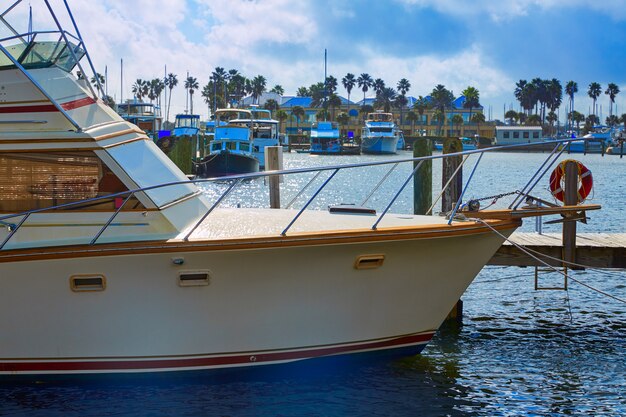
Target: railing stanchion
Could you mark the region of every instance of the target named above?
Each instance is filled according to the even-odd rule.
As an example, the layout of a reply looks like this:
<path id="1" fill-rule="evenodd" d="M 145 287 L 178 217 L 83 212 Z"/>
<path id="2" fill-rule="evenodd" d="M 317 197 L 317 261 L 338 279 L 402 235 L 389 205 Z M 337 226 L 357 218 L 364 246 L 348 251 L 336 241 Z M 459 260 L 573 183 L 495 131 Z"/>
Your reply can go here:
<path id="1" fill-rule="evenodd" d="M 467 181 L 461 193 L 451 214 L 448 223 L 449 226 L 451 224 L 457 212 L 462 201 L 464 195 L 480 162 L 484 154 L 485 153 L 481 153 L 473 168 Z"/>
<path id="2" fill-rule="evenodd" d="M 376 230 L 377 225 L 378 225 L 393 204 L 409 182 L 421 166 L 425 160 L 421 160 L 415 167 L 409 176 L 398 191 L 394 196 L 383 212 L 377 220 L 372 227 L 372 230 Z"/>
<path id="3" fill-rule="evenodd" d="M 287 226 L 280 235 L 285 236 L 287 232 L 290 228 L 301 215 L 304 211 L 330 181 L 335 175 L 339 170 L 341 168 L 336 168 L 326 181 L 322 184 L 310 199 L 306 203 L 303 207 L 291 221 Z"/>
<path id="4" fill-rule="evenodd" d="M 235 180 L 210 208 L 199 220 L 192 228 L 188 233 L 182 240 L 187 241 L 191 235 L 197 228 L 208 216 L 223 200 L 226 196 L 230 194 L 234 187 L 239 184 L 243 180 L 240 178 Z"/>
<path id="5" fill-rule="evenodd" d="M 6 244 L 19 229 L 26 220 L 30 215 L 32 213 L 28 213 L 24 215 L 24 216 L 18 224 L 13 228 L 5 239 L 0 245 L 0 250 L 2 250 Z"/>
<path id="6" fill-rule="evenodd" d="M 116 210 L 106 223 L 94 237 L 91 241 L 89 245 L 94 245 L 95 243 L 99 238 L 105 230 L 111 224 L 113 220 L 122 209 L 127 202 L 134 196 L 134 192 L 128 195 L 128 196 Z"/>

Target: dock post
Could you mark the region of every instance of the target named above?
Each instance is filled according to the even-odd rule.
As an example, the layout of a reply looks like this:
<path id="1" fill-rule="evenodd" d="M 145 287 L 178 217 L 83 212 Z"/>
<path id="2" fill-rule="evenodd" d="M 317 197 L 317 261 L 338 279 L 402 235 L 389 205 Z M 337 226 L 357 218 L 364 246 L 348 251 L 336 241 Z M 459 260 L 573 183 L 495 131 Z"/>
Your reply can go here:
<path id="1" fill-rule="evenodd" d="M 282 170 L 282 155 L 280 152 L 283 148 L 280 146 L 267 146 L 264 148 L 265 156 L 265 170 L 267 171 Z M 269 187 L 270 208 L 280 208 L 280 175 L 271 175 L 268 177 Z"/>
<path id="2" fill-rule="evenodd" d="M 576 161 L 568 161 L 565 166 L 565 179 L 564 204 L 567 206 L 577 205 L 579 203 L 578 198 L 578 167 Z M 563 260 L 567 262 L 576 262 L 576 239 L 577 221 L 568 221 L 566 216 L 562 231 L 563 253 Z M 567 289 L 567 274 L 566 272 L 564 288 Z M 564 263 L 564 268 L 569 269 L 568 265 Z"/>
<path id="3" fill-rule="evenodd" d="M 452 180 L 447 188 L 444 192 L 442 198 L 442 212 L 449 212 L 453 210 L 460 195 L 463 186 L 462 171 L 462 167 L 456 175 L 456 178 Z M 442 163 L 442 188 L 448 181 L 462 162 L 462 156 L 451 157 L 443 158 Z M 443 142 L 443 154 L 462 152 L 462 143 L 460 139 L 456 138 L 446 138 Z M 452 309 L 445 321 L 454 321 L 458 324 L 462 324 L 463 310 L 463 302 L 460 298 Z"/>
<path id="4" fill-rule="evenodd" d="M 421 168 L 415 173 L 413 181 L 414 183 L 414 214 L 426 215 L 432 204 L 432 160 L 423 161 Z M 424 157 L 432 155 L 432 143 L 429 139 L 421 138 L 417 138 L 413 144 L 413 157 Z M 418 163 L 419 162 L 414 162 L 414 168 Z"/>
<path id="5" fill-rule="evenodd" d="M 455 179 L 451 181 L 450 185 L 444 191 L 442 198 L 442 212 L 446 213 L 453 210 L 460 195 L 463 185 L 462 168 L 457 174 Z M 443 158 L 442 165 L 442 188 L 446 184 L 451 177 L 462 162 L 462 156 L 451 157 Z M 462 143 L 460 139 L 456 138 L 446 138 L 443 142 L 443 154 L 462 152 Z"/>

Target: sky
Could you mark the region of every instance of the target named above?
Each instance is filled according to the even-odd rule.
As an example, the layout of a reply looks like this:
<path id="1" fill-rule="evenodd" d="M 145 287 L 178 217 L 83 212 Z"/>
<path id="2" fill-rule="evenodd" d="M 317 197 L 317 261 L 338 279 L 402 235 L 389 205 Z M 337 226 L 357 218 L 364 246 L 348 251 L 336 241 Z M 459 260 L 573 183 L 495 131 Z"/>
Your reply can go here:
<path id="1" fill-rule="evenodd" d="M 165 69 L 178 75 L 179 85 L 173 90 L 171 114 L 184 112 L 187 96 L 181 84 L 187 73 L 197 78 L 201 89 L 215 68 L 236 69 L 249 78 L 259 75 L 266 77 L 268 89 L 277 84 L 284 88 L 286 95 L 295 95 L 297 89 L 324 80 L 324 52 L 326 48 L 328 73 L 340 80 L 348 73 L 368 73 L 374 78 L 381 78 L 393 88 L 401 78 L 407 78 L 412 86 L 407 95 L 428 95 L 437 84 L 443 84 L 457 96 L 468 86 L 477 88 L 487 116 L 502 119 L 505 108 L 520 109 L 513 93 L 516 81 L 537 78 L 558 78 L 563 86 L 570 80 L 577 81 L 579 90 L 575 98 L 576 110 L 587 114 L 592 103 L 586 92 L 590 82 L 599 82 L 604 91 L 608 83 L 616 83 L 622 92 L 616 100 L 618 114 L 626 113 L 626 0 L 212 0 L 68 0 L 97 71 L 108 74 L 108 92 L 118 100 L 129 98 L 131 85 L 137 78 L 148 79 L 164 76 Z M 46 26 L 40 0 L 31 0 L 35 29 Z M 194 96 L 194 110 L 204 118 L 209 114 L 198 90 Z M 599 100 L 603 121 L 609 112 L 609 98 L 603 93 Z M 27 30 L 26 13 L 18 7 L 13 13 L 22 19 L 20 30 Z M 363 92 L 355 86 L 350 97 L 354 102 L 363 99 Z M 340 83 L 338 93 L 344 97 L 348 95 Z M 120 62 L 124 62 L 122 91 Z M 561 121 L 565 118 L 563 105 L 560 113 Z"/>

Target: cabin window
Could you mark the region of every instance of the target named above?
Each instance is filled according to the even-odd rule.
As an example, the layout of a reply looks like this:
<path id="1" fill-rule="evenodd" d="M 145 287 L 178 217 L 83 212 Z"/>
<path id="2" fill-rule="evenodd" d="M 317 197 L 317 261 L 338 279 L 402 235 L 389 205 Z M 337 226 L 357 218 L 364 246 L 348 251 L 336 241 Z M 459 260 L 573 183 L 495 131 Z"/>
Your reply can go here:
<path id="1" fill-rule="evenodd" d="M 222 143 L 220 142 L 216 142 L 218 143 L 212 143 L 211 148 L 212 151 L 218 151 L 222 149 Z"/>
<path id="2" fill-rule="evenodd" d="M 513 132 L 513 138 L 518 139 L 519 137 L 519 132 Z"/>
<path id="3" fill-rule="evenodd" d="M 92 152 L 62 152 L 30 153 L 0 153 L 0 212 L 18 212 L 51 207 L 62 204 L 80 201 L 119 192 L 127 191 L 126 187 L 108 167 Z M 101 202 L 92 202 L 88 207 L 92 210 L 112 210 L 119 201 L 105 200 Z M 136 200 L 128 203 L 123 209 L 136 208 L 139 204 Z"/>
<path id="4" fill-rule="evenodd" d="M 239 148 L 241 151 L 248 152 L 250 151 L 250 144 L 248 143 L 240 142 L 239 144 Z"/>
<path id="5" fill-rule="evenodd" d="M 510 138 L 510 132 L 506 131 L 508 132 L 503 132 L 503 138 Z"/>
<path id="6" fill-rule="evenodd" d="M 528 139 L 529 137 L 529 133 L 530 132 L 527 131 L 523 132 L 523 137 L 524 139 Z"/>
<path id="7" fill-rule="evenodd" d="M 227 142 L 226 144 L 226 148 L 229 150 L 236 150 L 237 148 L 237 143 L 235 142 Z"/>
<path id="8" fill-rule="evenodd" d="M 538 139 L 539 137 L 539 132 L 533 132 L 533 137 L 534 139 Z"/>

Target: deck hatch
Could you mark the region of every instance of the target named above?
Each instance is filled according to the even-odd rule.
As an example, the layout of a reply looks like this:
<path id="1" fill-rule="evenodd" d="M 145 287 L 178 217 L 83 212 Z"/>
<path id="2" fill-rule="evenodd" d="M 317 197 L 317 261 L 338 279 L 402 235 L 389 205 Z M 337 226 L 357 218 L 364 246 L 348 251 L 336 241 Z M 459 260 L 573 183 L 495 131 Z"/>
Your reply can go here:
<path id="1" fill-rule="evenodd" d="M 210 275 L 209 271 L 180 271 L 178 278 L 178 285 L 182 287 L 191 286 L 208 286 L 210 282 Z"/>
<path id="2" fill-rule="evenodd" d="M 385 258 L 385 254 L 374 254 L 370 255 L 363 255 L 357 256 L 354 264 L 354 268 L 359 270 L 364 269 L 373 269 L 381 267 L 383 265 Z"/>
<path id="3" fill-rule="evenodd" d="M 96 274 L 91 275 L 74 275 L 70 277 L 70 287 L 73 292 L 87 292 L 104 291 L 106 288 L 106 279 L 104 275 Z"/>

